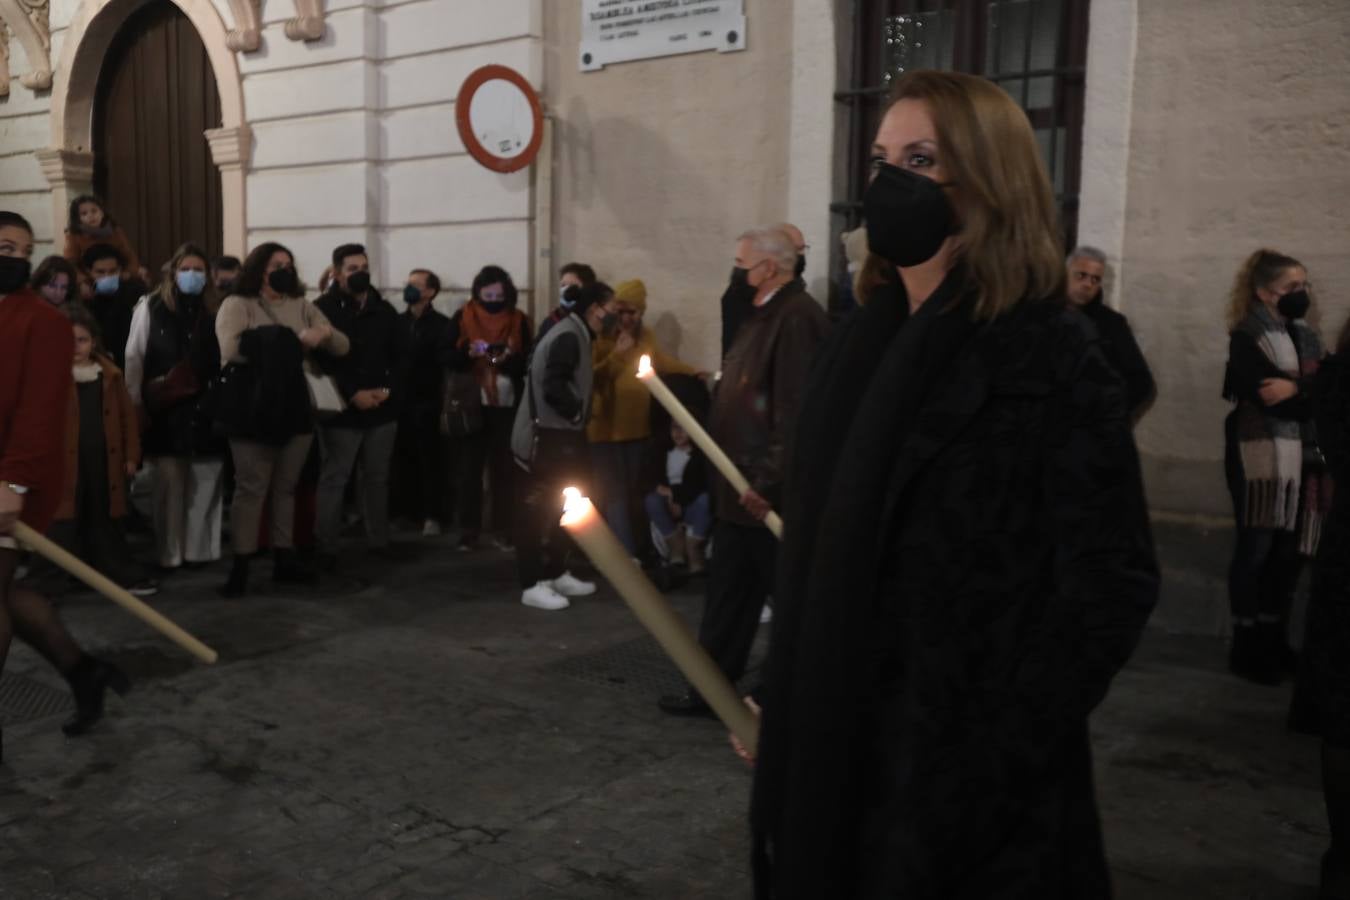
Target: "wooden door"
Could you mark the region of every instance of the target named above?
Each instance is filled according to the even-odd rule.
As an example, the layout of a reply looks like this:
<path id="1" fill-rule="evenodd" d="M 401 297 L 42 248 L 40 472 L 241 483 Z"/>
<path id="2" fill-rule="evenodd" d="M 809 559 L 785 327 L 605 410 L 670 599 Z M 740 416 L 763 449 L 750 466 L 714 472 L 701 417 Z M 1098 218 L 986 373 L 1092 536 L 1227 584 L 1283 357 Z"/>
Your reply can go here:
<path id="1" fill-rule="evenodd" d="M 222 251 L 221 176 L 212 161 L 204 132 L 221 126 L 220 100 L 204 44 L 187 17 L 170 0 L 154 0 L 127 19 L 112 43 L 101 70 L 94 112 L 94 185 L 112 215 L 125 230 L 155 284 L 160 270 L 180 244 L 191 240 L 214 256 Z"/>

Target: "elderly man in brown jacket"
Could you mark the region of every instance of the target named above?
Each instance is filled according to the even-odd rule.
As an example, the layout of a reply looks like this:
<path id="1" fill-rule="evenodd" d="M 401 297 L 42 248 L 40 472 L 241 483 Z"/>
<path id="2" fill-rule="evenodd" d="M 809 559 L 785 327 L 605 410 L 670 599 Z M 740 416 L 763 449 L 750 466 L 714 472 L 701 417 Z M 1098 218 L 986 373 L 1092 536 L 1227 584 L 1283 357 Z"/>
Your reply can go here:
<path id="1" fill-rule="evenodd" d="M 763 607 L 773 588 L 778 541 L 762 522 L 769 511 L 779 504 L 790 442 L 813 356 L 826 335 L 829 320 L 795 275 L 798 251 L 793 239 L 778 226 L 751 230 L 738 239 L 732 280 L 755 289 L 752 309 L 728 350 L 710 415 L 709 432 L 748 478 L 752 489 L 740 497 L 720 475 L 712 483 L 715 523 L 712 536 L 713 550 L 703 619 L 699 631 L 700 642 L 734 684 L 744 673 Z M 691 691 L 661 698 L 661 709 L 675 715 L 711 715 L 703 698 Z"/>

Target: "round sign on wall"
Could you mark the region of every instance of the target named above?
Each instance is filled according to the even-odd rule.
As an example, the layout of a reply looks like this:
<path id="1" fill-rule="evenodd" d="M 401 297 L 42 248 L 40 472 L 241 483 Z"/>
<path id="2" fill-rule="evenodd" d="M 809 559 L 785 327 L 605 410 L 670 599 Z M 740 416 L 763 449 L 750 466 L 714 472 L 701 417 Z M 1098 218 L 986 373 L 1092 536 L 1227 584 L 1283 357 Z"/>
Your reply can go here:
<path id="1" fill-rule="evenodd" d="M 536 91 L 520 73 L 505 66 L 487 65 L 473 72 L 461 87 L 456 104 L 456 119 L 459 133 L 470 155 L 482 165 L 494 171 L 505 173 L 517 171 L 530 165 L 538 154 L 543 137 L 543 120 L 542 105 Z"/>

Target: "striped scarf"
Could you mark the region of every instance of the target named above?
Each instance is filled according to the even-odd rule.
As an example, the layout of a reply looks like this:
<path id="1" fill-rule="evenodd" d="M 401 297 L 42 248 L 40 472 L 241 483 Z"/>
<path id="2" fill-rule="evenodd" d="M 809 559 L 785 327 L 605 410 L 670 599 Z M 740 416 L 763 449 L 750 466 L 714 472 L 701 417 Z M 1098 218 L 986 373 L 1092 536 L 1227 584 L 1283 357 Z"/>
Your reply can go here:
<path id="1" fill-rule="evenodd" d="M 1267 414 L 1266 409 L 1239 403 L 1237 425 L 1239 452 L 1245 480 L 1244 521 L 1248 527 L 1300 532 L 1300 550 L 1307 555 L 1315 554 L 1327 508 L 1329 489 L 1313 423 L 1284 419 Z M 1296 320 L 1286 325 L 1261 306 L 1255 307 L 1238 329 L 1250 335 L 1271 362 L 1294 381 L 1314 376 L 1324 353 L 1316 332 L 1304 320 Z"/>

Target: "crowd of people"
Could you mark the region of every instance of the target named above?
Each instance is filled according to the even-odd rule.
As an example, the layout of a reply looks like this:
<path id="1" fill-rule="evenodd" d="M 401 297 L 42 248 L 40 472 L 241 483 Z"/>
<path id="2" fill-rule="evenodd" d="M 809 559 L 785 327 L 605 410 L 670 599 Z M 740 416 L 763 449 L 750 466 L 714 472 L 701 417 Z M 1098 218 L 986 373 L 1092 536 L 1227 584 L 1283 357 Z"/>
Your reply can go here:
<path id="1" fill-rule="evenodd" d="M 403 517 L 429 538 L 456 528 L 458 551 L 514 550 L 523 605 L 557 611 L 597 588 L 573 571 L 574 553 L 559 523 L 563 486 L 585 487 L 627 551 L 642 562 L 707 576 L 699 640 L 731 682 L 743 677 L 766 604 L 773 603 L 770 657 L 749 702 L 763 713 L 752 817 L 760 897 L 938 895 L 935 885 L 962 883 L 961 896 L 1109 896 L 1093 796 L 1086 720 L 1132 652 L 1156 600 L 1159 581 L 1132 427 L 1147 413 L 1157 387 L 1125 319 L 1102 302 L 1109 260 L 1092 246 L 1063 254 L 1052 195 L 1026 117 L 999 88 L 974 77 L 918 71 L 900 79 L 878 133 L 863 232 L 846 236 L 855 313 L 833 325 L 803 281 L 807 244 L 791 224 L 755 227 L 738 236 L 725 295 L 720 373 L 708 373 L 667 353 L 645 321 L 649 290 L 638 278 L 606 284 L 587 263 L 560 269 L 558 304 L 534 327 L 508 271 L 485 265 L 451 317 L 435 308 L 443 283 L 429 266 L 409 272 L 396 309 L 372 283 L 370 253 L 357 243 L 337 246 L 313 301 L 287 247 L 262 243 L 242 261 L 183 244 L 152 287 L 130 241 L 95 197 L 72 203 L 64 253 L 29 269 L 33 230 L 17 215 L 0 212 L 0 536 L 22 515 L 137 592 L 153 593 L 158 582 L 127 553 L 121 521 L 131 509 L 132 479 L 147 478 L 158 573 L 220 560 L 226 509 L 232 555 L 223 595 L 244 597 L 260 547 L 271 549 L 273 581 L 308 585 L 336 567 L 349 511 L 375 554 L 389 553 L 392 520 Z M 1350 672 L 1341 649 L 1350 637 L 1350 505 L 1333 506 L 1331 483 L 1350 479 L 1350 324 L 1328 355 L 1313 324 L 1316 306 L 1306 267 L 1286 254 L 1260 249 L 1238 271 L 1228 308 L 1226 467 L 1238 532 L 1230 574 L 1233 673 L 1275 684 L 1292 670 L 1288 614 L 1304 560 L 1317 560 L 1292 724 L 1321 734 L 1333 843 L 1323 869 L 1329 897 L 1350 897 Z M 72 732 L 97 721 L 105 688 L 124 689 L 125 676 L 80 650 L 40 592 L 15 581 L 16 546 L 0 537 L 0 661 L 12 635 L 30 642 L 70 679 L 78 701 Z M 751 486 L 736 492 L 636 378 L 643 355 L 699 417 Z M 711 715 L 693 689 L 659 699 L 671 715 Z M 39 424 L 34 404 L 67 409 L 63 430 Z M 764 524 L 775 509 L 787 524 L 781 543 Z"/>

